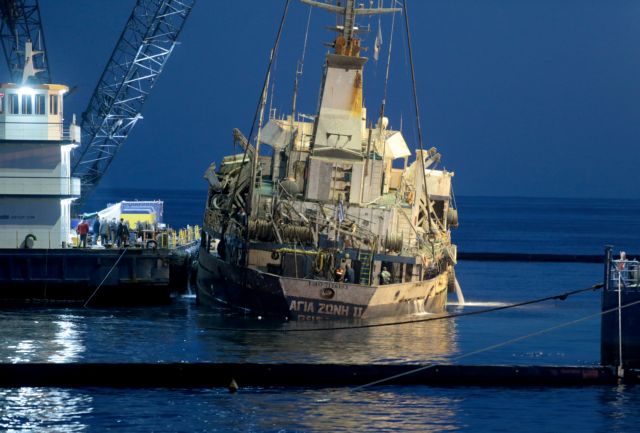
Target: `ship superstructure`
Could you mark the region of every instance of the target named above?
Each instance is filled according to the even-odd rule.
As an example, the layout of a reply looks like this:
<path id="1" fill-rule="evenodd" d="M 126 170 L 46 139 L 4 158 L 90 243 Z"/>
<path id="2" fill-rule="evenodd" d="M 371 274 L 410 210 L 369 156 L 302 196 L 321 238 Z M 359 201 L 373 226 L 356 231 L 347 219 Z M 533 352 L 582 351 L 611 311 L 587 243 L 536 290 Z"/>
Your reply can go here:
<path id="1" fill-rule="evenodd" d="M 77 223 L 71 220 L 72 205 L 78 211 L 78 203 L 95 189 L 133 126 L 141 118 L 140 109 L 160 75 L 195 1 L 138 0 L 105 69 L 87 110 L 82 114 L 80 127 L 73 116 L 70 124 L 63 121 L 64 97 L 70 92 L 66 85 L 50 84 L 44 41 L 37 1 L 4 1 L 0 7 L 5 52 L 13 82 L 0 85 L 0 289 L 0 304 L 51 303 L 94 305 L 169 302 L 171 291 L 184 289 L 192 246 L 197 245 L 195 230 L 189 227 L 178 234 L 166 227 L 158 227 L 156 217 L 161 215 L 162 204 L 157 202 L 121 202 L 102 213 L 82 214 L 91 222 L 93 242 L 77 245 L 78 238 L 71 235 Z M 116 217 L 130 222 L 130 238 L 118 236 Z M 81 128 L 89 139 L 81 148 Z M 36 36 L 36 49 L 30 39 Z"/>
<path id="2" fill-rule="evenodd" d="M 357 16 L 399 11 L 391 8 L 363 8 L 348 0 L 341 6 L 307 0 L 301 2 L 337 13 L 341 17 L 332 51 L 326 57 L 317 116 L 272 118 L 259 130 L 255 147 L 238 130 L 234 130 L 234 139 L 245 151 L 241 154 L 225 157 L 217 171 L 214 165 L 204 174 L 210 183 L 204 221 L 204 236 L 199 258 L 198 281 L 200 299 L 221 302 L 259 314 L 272 314 L 301 319 L 323 317 L 366 317 L 443 311 L 448 293 L 455 281 L 456 246 L 451 243 L 450 229 L 457 226 L 457 212 L 452 205 L 451 172 L 435 169 L 441 157 L 435 148 L 416 151 L 414 159 L 401 131 L 392 129 L 383 109 L 375 122 L 370 121 L 363 103 L 364 58 L 355 21 Z M 259 154 L 261 144 L 273 150 L 269 156 Z"/>
<path id="3" fill-rule="evenodd" d="M 80 181 L 70 176 L 70 151 L 80 144 L 80 128 L 73 122 L 65 127 L 63 114 L 64 96 L 69 90 L 67 86 L 58 84 L 30 84 L 29 78 L 38 72 L 33 66 L 33 56 L 41 54 L 33 51 L 29 41 L 25 50 L 25 72 L 21 84 L 0 84 L 0 248 L 64 248 L 69 240 L 71 222 L 70 217 L 70 206 L 72 201 L 80 196 Z"/>

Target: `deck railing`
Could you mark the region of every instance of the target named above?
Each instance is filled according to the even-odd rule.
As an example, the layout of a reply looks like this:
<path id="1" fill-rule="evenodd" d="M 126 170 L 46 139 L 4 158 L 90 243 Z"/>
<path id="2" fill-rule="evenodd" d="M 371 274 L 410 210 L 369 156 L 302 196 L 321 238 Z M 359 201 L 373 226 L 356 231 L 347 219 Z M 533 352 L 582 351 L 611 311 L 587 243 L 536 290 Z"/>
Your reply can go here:
<path id="1" fill-rule="evenodd" d="M 634 260 L 612 260 L 611 263 L 609 288 L 616 291 L 621 290 L 627 290 L 640 291 L 640 261 Z"/>

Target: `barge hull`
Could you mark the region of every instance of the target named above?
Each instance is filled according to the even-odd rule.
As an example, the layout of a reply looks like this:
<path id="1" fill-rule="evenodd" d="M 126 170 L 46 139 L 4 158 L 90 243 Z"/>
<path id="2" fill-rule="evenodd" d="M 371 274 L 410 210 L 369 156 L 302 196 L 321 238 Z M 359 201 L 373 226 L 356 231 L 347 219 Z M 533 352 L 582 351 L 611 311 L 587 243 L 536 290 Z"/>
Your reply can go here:
<path id="1" fill-rule="evenodd" d="M 0 249 L 0 304 L 5 305 L 35 303 L 75 304 L 86 302 L 95 292 L 90 305 L 120 305 L 162 303 L 170 300 L 169 270 L 170 252 L 165 250 L 126 250 L 55 249 L 49 250 L 27 249 Z"/>

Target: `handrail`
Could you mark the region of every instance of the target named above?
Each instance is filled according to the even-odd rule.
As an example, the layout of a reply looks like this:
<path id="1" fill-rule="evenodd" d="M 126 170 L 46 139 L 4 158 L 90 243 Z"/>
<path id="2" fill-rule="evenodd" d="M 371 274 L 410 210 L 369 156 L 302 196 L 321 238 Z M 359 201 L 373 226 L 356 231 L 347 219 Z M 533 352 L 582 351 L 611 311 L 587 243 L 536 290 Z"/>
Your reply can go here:
<path id="1" fill-rule="evenodd" d="M 610 290 L 614 291 L 627 290 L 640 291 L 640 261 L 634 260 L 612 260 L 611 263 L 610 282 L 609 286 Z"/>

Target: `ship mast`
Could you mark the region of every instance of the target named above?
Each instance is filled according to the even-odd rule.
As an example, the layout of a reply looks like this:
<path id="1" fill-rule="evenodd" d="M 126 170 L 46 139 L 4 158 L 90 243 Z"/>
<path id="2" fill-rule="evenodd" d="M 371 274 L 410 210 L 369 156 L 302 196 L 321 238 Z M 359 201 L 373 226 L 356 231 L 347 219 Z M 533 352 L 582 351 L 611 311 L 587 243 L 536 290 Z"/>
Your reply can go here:
<path id="1" fill-rule="evenodd" d="M 313 137 L 310 148 L 312 157 L 328 158 L 333 161 L 344 160 L 358 161 L 363 159 L 362 138 L 362 117 L 363 111 L 362 100 L 363 78 L 362 70 L 368 58 L 361 56 L 360 40 L 357 36 L 358 28 L 355 21 L 358 16 L 400 12 L 398 8 L 372 8 L 356 7 L 355 0 L 339 1 L 337 5 L 324 3 L 314 0 L 300 0 L 303 3 L 341 15 L 341 23 L 333 29 L 339 33 L 333 42 L 334 52 L 327 54 L 325 69 L 321 90 L 319 108 L 314 127 Z"/>
<path id="2" fill-rule="evenodd" d="M 341 6 L 341 1 L 337 0 L 338 5 L 334 5 L 320 2 L 316 0 L 299 0 L 303 3 L 342 15 L 343 19 L 343 23 L 342 28 L 336 29 L 342 31 L 342 35 L 348 47 L 354 39 L 355 32 L 358 30 L 355 24 L 355 18 L 359 15 L 371 15 L 385 13 L 400 12 L 403 10 L 399 8 L 384 8 L 380 7 L 376 8 L 368 8 L 360 7 L 356 8 L 355 0 L 346 0 L 345 6 Z"/>

